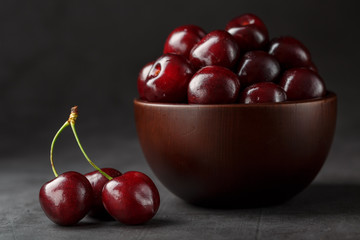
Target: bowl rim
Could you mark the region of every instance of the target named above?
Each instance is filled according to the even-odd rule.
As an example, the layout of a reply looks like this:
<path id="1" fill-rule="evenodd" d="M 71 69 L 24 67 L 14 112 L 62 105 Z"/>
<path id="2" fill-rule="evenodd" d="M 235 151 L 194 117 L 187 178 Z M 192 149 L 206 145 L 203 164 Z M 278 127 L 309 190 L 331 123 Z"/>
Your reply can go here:
<path id="1" fill-rule="evenodd" d="M 190 108 L 195 107 L 199 108 L 199 107 L 203 108 L 226 107 L 234 107 L 251 108 L 271 106 L 271 107 L 278 106 L 291 106 L 297 104 L 308 104 L 318 102 L 322 102 L 329 101 L 337 99 L 337 95 L 333 92 L 331 91 L 327 91 L 326 95 L 324 97 L 301 100 L 279 102 L 248 104 L 243 103 L 221 104 L 199 104 L 177 103 L 172 103 L 154 102 L 150 102 L 136 98 L 134 100 L 134 104 L 139 105 L 151 106 L 166 107 L 183 107 Z"/>

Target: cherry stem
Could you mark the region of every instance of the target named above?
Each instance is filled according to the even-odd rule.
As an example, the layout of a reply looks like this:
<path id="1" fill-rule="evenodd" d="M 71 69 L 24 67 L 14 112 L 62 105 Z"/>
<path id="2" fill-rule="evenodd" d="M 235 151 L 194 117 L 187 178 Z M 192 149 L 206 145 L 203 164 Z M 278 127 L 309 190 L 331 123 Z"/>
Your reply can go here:
<path id="1" fill-rule="evenodd" d="M 58 131 L 54 137 L 51 144 L 50 155 L 50 159 L 52 170 L 56 178 L 57 176 L 58 178 L 58 174 L 55 169 L 53 159 L 53 153 L 54 145 L 58 137 L 63 130 L 70 125 L 68 121 L 66 121 L 63 125 Z"/>
<path id="2" fill-rule="evenodd" d="M 69 123 L 71 127 L 75 138 L 78 144 L 78 145 L 84 156 L 87 160 L 92 166 L 92 167 L 98 171 L 109 180 L 112 180 L 113 178 L 103 171 L 90 160 L 83 148 L 78 137 L 75 127 L 75 123 L 76 119 L 78 116 L 77 106 L 76 106 L 71 109 L 71 113 L 68 122 Z"/>

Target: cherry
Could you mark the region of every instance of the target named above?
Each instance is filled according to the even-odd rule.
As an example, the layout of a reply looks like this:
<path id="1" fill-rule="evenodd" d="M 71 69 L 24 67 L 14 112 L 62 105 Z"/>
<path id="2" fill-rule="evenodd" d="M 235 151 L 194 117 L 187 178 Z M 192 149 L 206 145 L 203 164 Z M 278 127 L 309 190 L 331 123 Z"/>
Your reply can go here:
<path id="1" fill-rule="evenodd" d="M 154 61 L 148 63 L 140 70 L 137 81 L 137 86 L 140 99 L 144 99 L 144 87 L 146 83 L 146 79 L 150 70 L 154 63 Z"/>
<path id="2" fill-rule="evenodd" d="M 248 86 L 254 84 L 258 82 L 270 82 L 275 80 L 279 76 L 280 72 L 280 65 L 274 57 L 263 51 L 252 51 L 246 53 L 241 59 L 239 64 L 238 71 L 239 80 L 242 86 Z"/>
<path id="3" fill-rule="evenodd" d="M 144 99 L 148 101 L 155 102 L 186 102 L 186 97 L 188 84 L 193 74 L 193 70 L 190 64 L 183 56 L 172 54 L 165 54 L 158 58 L 155 62 L 150 70 L 148 75 L 146 79 L 146 84 L 144 87 Z"/>
<path id="4" fill-rule="evenodd" d="M 227 30 L 235 39 L 236 40 L 239 47 L 239 51 L 242 53 L 245 53 L 252 50 L 256 50 L 265 49 L 269 41 L 269 37 L 260 30 L 254 25 L 250 25 L 248 26 L 238 27 L 234 27 Z"/>
<path id="5" fill-rule="evenodd" d="M 276 38 L 271 41 L 269 50 L 269 54 L 273 55 L 279 62 L 283 70 L 300 67 L 307 67 L 311 65 L 311 58 L 310 53 L 306 47 L 302 43 L 296 39 L 292 37 L 282 37 Z"/>
<path id="6" fill-rule="evenodd" d="M 94 198 L 93 206 L 92 207 L 89 213 L 89 215 L 93 217 L 98 218 L 106 219 L 110 217 L 110 216 L 105 209 L 102 202 L 102 196 L 101 198 L 103 186 L 109 181 L 109 180 L 98 171 L 95 171 L 85 174 L 85 176 L 88 180 L 90 183 L 92 187 Z M 110 176 L 114 178 L 120 176 L 121 176 L 121 172 L 115 169 L 111 168 L 102 168 L 101 170 L 106 173 Z"/>
<path id="7" fill-rule="evenodd" d="M 281 102 L 286 101 L 287 97 L 285 91 L 279 86 L 271 82 L 261 82 L 252 85 L 244 89 L 242 93 L 240 95 L 240 103 L 244 103 L 248 104 L 255 103 Z"/>
<path id="8" fill-rule="evenodd" d="M 268 36 L 268 31 L 265 25 L 261 19 L 257 16 L 253 14 L 243 14 L 243 15 L 233 18 L 232 20 L 228 22 L 225 29 L 228 30 L 232 28 L 242 27 L 249 26 L 254 26 L 260 30 L 264 36 Z"/>
<path id="9" fill-rule="evenodd" d="M 234 103 L 237 98 L 239 93 L 240 85 L 238 78 L 232 71 L 226 68 L 218 66 L 208 66 L 201 69 L 195 73 L 189 84 L 188 91 L 188 102 L 191 104 L 211 104 Z"/>
<path id="10" fill-rule="evenodd" d="M 239 49 L 235 39 L 232 35 L 227 32 L 223 30 L 217 30 L 209 33 L 196 44 L 193 48 L 190 53 L 189 59 L 194 68 L 198 69 L 205 66 L 215 65 L 230 68 L 234 66 L 238 59 L 239 55 Z"/>
<path id="11" fill-rule="evenodd" d="M 131 171 L 125 173 L 121 176 L 117 177 L 105 184 L 102 193 L 102 198 L 104 206 L 111 216 L 122 223 L 131 225 L 144 223 L 151 219 L 156 213 L 159 207 L 160 201 L 159 193 L 155 185 L 149 177 L 140 172 Z"/>
<path id="12" fill-rule="evenodd" d="M 47 217 L 56 224 L 63 225 L 72 225 L 78 222 L 87 214 L 91 207 L 93 202 L 93 194 L 91 185 L 85 176 L 77 172 L 69 171 L 71 172 L 66 172 L 58 176 L 54 179 L 46 183 L 41 187 L 39 195 L 40 204 Z"/>
<path id="13" fill-rule="evenodd" d="M 305 68 L 296 68 L 288 70 L 284 73 L 281 79 L 279 84 L 285 91 L 289 100 L 296 100 L 316 98 L 324 96 L 326 94 L 326 90 L 324 82 L 320 76 L 315 72 L 309 69 Z"/>
<path id="14" fill-rule="evenodd" d="M 185 26 L 181 26 L 174 29 L 167 38 L 165 43 L 163 52 L 164 54 L 168 53 L 172 53 L 180 55 L 182 55 L 187 58 L 189 57 L 190 52 L 194 45 L 200 41 L 206 34 L 204 30 L 197 26 L 193 25 L 183 25 Z"/>

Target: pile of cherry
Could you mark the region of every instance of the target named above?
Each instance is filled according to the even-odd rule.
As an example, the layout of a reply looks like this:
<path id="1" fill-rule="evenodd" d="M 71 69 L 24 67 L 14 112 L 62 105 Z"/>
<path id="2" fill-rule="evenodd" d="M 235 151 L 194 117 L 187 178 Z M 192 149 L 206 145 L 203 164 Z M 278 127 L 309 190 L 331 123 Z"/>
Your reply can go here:
<path id="1" fill-rule="evenodd" d="M 145 65 L 140 71 L 137 82 L 139 95 L 142 100 L 153 102 L 161 102 L 199 104 L 255 103 L 278 102 L 316 98 L 322 97 L 327 93 L 324 82 L 317 72 L 317 69 L 311 59 L 309 51 L 301 42 L 294 38 L 287 36 L 275 38 L 270 41 L 267 28 L 260 18 L 252 14 L 245 14 L 230 21 L 224 30 L 216 30 L 207 34 L 204 30 L 197 26 L 191 25 L 180 26 L 172 31 L 166 40 L 162 56 L 156 60 Z"/>
<path id="2" fill-rule="evenodd" d="M 160 198 L 159 193 L 155 185 L 151 179 L 143 173 L 135 171 L 127 172 L 123 174 L 117 170 L 112 168 L 98 168 L 89 158 L 81 145 L 75 129 L 75 122 L 78 115 L 77 107 L 73 107 L 69 118 L 59 130 L 52 141 L 50 153 L 50 160 L 53 171 L 56 178 L 46 183 L 41 187 L 39 195 L 40 204 L 47 217 L 55 223 L 62 225 L 72 225 L 77 223 L 88 214 L 93 217 L 100 219 L 109 219 L 113 218 L 125 224 L 141 224 L 151 219 L 156 213 L 160 204 Z M 83 175 L 77 172 L 71 171 L 58 175 L 53 164 L 53 150 L 55 142 L 61 132 L 68 126 L 71 126 L 76 140 L 87 161 L 97 170 Z"/>

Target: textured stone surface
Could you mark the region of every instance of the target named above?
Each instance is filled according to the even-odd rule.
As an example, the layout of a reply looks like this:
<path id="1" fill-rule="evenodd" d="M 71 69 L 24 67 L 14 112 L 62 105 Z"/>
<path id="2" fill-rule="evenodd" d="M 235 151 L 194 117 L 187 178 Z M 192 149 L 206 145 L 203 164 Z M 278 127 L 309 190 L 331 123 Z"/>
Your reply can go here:
<path id="1" fill-rule="evenodd" d="M 360 176 L 358 172 L 360 168 L 359 155 L 360 141 L 336 139 L 333 148 L 325 165 L 315 182 L 303 192 L 293 199 L 285 204 L 271 207 L 248 209 L 209 209 L 197 207 L 187 204 L 169 192 L 158 182 L 145 162 L 136 139 L 122 139 L 105 136 L 99 136 L 97 140 L 84 139 L 83 144 L 87 144 L 88 153 L 99 166 L 111 166 L 124 171 L 133 170 L 140 170 L 151 176 L 159 187 L 162 202 L 158 214 L 147 224 L 139 226 L 128 226 L 115 222 L 101 222 L 88 218 L 83 219 L 78 225 L 71 227 L 61 227 L 54 224 L 43 214 L 38 202 L 38 192 L 42 184 L 52 178 L 51 171 L 48 161 L 47 151 L 30 153 L 25 155 L 20 153 L 15 156 L 2 159 L 3 167 L 0 171 L 0 240 L 15 239 L 112 239 L 254 239 L 360 239 Z M 55 162 L 59 172 L 73 169 L 84 173 L 91 170 L 76 148 L 70 140 L 68 144 L 61 141 L 55 151 Z"/>

